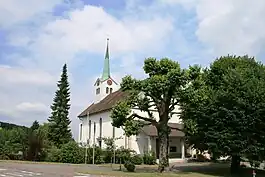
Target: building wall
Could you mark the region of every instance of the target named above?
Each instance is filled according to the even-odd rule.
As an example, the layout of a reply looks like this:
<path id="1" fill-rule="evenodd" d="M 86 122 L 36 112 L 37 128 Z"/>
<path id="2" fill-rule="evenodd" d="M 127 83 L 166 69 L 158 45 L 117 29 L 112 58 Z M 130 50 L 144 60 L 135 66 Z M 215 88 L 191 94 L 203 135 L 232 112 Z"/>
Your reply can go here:
<path id="1" fill-rule="evenodd" d="M 104 112 L 92 115 L 81 120 L 81 122 L 83 125 L 82 131 L 82 135 L 81 140 L 79 136 L 80 143 L 81 142 L 85 143 L 88 138 L 89 140 L 90 145 L 92 145 L 94 143 L 98 145 L 99 145 L 98 141 L 97 140 L 100 136 L 100 118 L 102 118 L 102 138 L 105 137 L 113 137 L 113 128 L 111 124 L 112 122 L 110 116 L 109 117 L 110 113 L 111 112 L 108 111 Z M 126 143 L 125 142 L 124 131 L 120 128 L 115 128 L 115 136 L 116 138 L 120 137 L 121 138 L 115 141 L 115 142 L 118 147 L 123 146 L 125 147 Z M 89 120 L 91 120 L 91 134 L 89 138 L 89 135 Z M 94 122 L 96 126 L 95 135 L 95 143 L 94 140 Z M 103 141 L 102 142 L 102 148 L 105 148 L 105 145 Z"/>
<path id="2" fill-rule="evenodd" d="M 79 142 L 86 143 L 88 139 L 90 144 L 93 144 L 94 140 L 93 141 L 94 131 L 94 121 L 96 124 L 95 142 L 98 146 L 98 143 L 97 138 L 100 137 L 100 125 L 99 121 L 101 117 L 102 119 L 102 137 L 112 137 L 113 135 L 113 129 L 112 124 L 111 126 L 112 121 L 110 117 L 110 111 L 100 113 L 96 114 L 83 118 L 80 122 L 81 125 L 82 123 L 82 131 L 79 124 Z M 134 149 L 137 153 L 141 154 L 145 152 L 148 148 L 148 141 L 150 141 L 151 147 L 154 152 L 155 150 L 156 144 L 156 140 L 151 138 L 151 140 L 148 140 L 149 136 L 148 136 L 143 133 L 140 134 L 136 136 L 131 136 L 130 138 L 126 138 L 124 134 L 124 131 L 120 128 L 115 128 L 115 136 L 116 138 L 120 137 L 121 138 L 115 141 L 115 142 L 118 147 L 124 146 L 124 147 Z M 169 122 L 174 123 L 181 123 L 181 120 L 179 119 L 179 115 L 175 114 L 173 114 L 171 120 L 170 118 Z M 147 113 L 141 111 L 137 109 L 132 109 L 132 112 L 135 113 L 139 114 L 140 116 L 144 116 L 148 117 Z M 154 117 L 155 116 L 156 120 L 160 119 L 159 118 L 158 112 L 154 111 L 153 112 Z M 89 137 L 89 120 L 91 120 L 91 136 Z M 104 142 L 102 142 L 102 146 L 104 149 L 105 145 Z"/>
<path id="3" fill-rule="evenodd" d="M 106 80 L 102 82 L 100 81 L 98 82 L 98 86 L 97 84 L 97 80 L 94 86 L 94 93 L 95 97 L 94 99 L 95 103 L 99 102 L 100 101 L 104 98 L 111 93 L 110 89 L 111 90 L 112 88 L 112 92 L 118 91 L 117 90 L 119 89 L 119 85 L 115 83 L 113 79 L 109 78 L 111 79 L 107 79 L 109 80 L 113 80 L 112 81 L 112 85 L 108 85 Z M 98 89 L 100 90 L 98 94 L 97 92 L 97 88 Z M 108 93 L 106 90 L 108 87 Z"/>
<path id="4" fill-rule="evenodd" d="M 177 123 L 181 124 L 182 122 L 180 118 L 179 114 L 176 114 L 179 112 L 179 108 L 176 106 L 174 110 L 173 112 L 172 110 L 172 114 L 171 117 L 169 121 L 169 123 Z M 147 117 L 148 119 L 148 113 L 146 112 L 141 111 L 138 109 L 132 109 L 132 113 L 135 113 L 143 117 Z M 157 121 L 159 120 L 159 116 L 158 112 L 154 110 L 155 111 L 150 111 L 154 114 L 153 115 Z"/>

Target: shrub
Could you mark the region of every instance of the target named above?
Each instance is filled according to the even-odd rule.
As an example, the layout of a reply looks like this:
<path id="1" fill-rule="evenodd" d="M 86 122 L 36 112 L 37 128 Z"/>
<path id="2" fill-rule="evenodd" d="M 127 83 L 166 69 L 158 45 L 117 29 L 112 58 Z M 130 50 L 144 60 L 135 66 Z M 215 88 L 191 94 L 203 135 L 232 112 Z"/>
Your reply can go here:
<path id="1" fill-rule="evenodd" d="M 251 166 L 251 167 L 258 168 L 260 167 L 261 162 L 253 160 L 249 161 L 249 162 Z"/>
<path id="2" fill-rule="evenodd" d="M 52 162 L 61 162 L 61 150 L 54 146 L 53 146 L 47 150 L 47 155 L 45 159 L 45 161 Z"/>
<path id="3" fill-rule="evenodd" d="M 120 161 L 123 165 L 126 161 L 130 161 L 132 156 L 132 155 L 136 154 L 135 151 L 128 149 L 123 148 L 125 147 L 119 147 L 121 148 L 117 149 L 116 154 L 116 163 L 120 163 Z"/>
<path id="4" fill-rule="evenodd" d="M 143 159 L 143 163 L 148 165 L 152 165 L 156 164 L 156 157 L 154 152 L 150 152 L 152 153 L 144 153 Z"/>
<path id="5" fill-rule="evenodd" d="M 134 172 L 135 170 L 135 164 L 129 161 L 126 161 L 124 165 L 124 166 L 128 172 Z"/>
<path id="6" fill-rule="evenodd" d="M 143 158 L 139 155 L 135 155 L 131 157 L 131 162 L 136 165 L 141 165 L 143 162 Z"/>
<path id="7" fill-rule="evenodd" d="M 114 153 L 113 151 L 106 150 L 102 150 L 102 155 L 104 163 L 111 163 L 112 162 L 112 158 Z"/>
<path id="8" fill-rule="evenodd" d="M 61 162 L 66 163 L 72 163 L 77 164 L 84 163 L 84 157 L 85 151 L 84 153 L 84 148 L 79 147 L 77 143 L 73 141 L 72 141 L 63 145 L 62 144 L 61 151 Z"/>
<path id="9" fill-rule="evenodd" d="M 101 148 L 96 146 L 95 149 L 95 157 L 94 161 L 95 159 L 95 164 L 99 164 L 104 163 L 104 154 Z M 92 164 L 93 162 L 93 147 L 90 147 L 86 150 L 89 152 L 87 152 L 88 154 L 87 159 L 87 163 Z"/>

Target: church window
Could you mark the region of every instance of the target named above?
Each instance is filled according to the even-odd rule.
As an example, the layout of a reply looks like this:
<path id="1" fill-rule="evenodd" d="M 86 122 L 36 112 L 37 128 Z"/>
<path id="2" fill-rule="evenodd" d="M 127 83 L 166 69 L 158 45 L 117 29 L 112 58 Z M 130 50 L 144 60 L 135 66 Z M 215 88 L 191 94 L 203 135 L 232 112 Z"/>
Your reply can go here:
<path id="1" fill-rule="evenodd" d="M 99 142 L 98 140 L 99 146 L 101 149 L 102 147 L 102 118 L 100 118 L 99 123 L 100 128 L 99 126 L 100 130 L 100 131 L 99 134 L 100 132 L 99 138 Z"/>
<path id="2" fill-rule="evenodd" d="M 96 90 L 96 94 L 99 94 L 100 92 L 100 88 L 97 88 Z"/>
<path id="3" fill-rule="evenodd" d="M 99 121 L 100 127 L 100 137 L 102 137 L 102 119 L 101 117 Z"/>
<path id="4" fill-rule="evenodd" d="M 113 128 L 112 137 L 115 138 L 115 127 L 113 125 Z"/>
<path id="5" fill-rule="evenodd" d="M 80 124 L 80 140 L 82 140 L 82 124 Z"/>
<path id="6" fill-rule="evenodd" d="M 96 85 L 99 86 L 99 81 L 97 81 Z"/>
<path id="7" fill-rule="evenodd" d="M 109 92 L 109 87 L 106 87 L 106 94 L 110 93 Z"/>
<path id="8" fill-rule="evenodd" d="M 91 120 L 89 120 L 89 139 L 91 139 Z"/>
<path id="9" fill-rule="evenodd" d="M 113 89 L 111 87 L 110 89 L 110 93 L 112 93 Z"/>

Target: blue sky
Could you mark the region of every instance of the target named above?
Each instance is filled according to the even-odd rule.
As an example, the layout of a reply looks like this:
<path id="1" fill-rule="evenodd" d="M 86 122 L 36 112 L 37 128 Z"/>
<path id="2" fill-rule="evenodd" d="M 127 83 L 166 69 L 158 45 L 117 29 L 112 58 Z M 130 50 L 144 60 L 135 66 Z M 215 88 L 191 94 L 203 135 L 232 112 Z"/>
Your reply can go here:
<path id="1" fill-rule="evenodd" d="M 111 74 L 118 81 L 128 73 L 138 78 L 143 77 L 142 65 L 145 58 L 150 56 L 159 58 L 168 57 L 178 61 L 182 67 L 186 67 L 190 64 L 198 64 L 206 66 L 218 56 L 230 54 L 242 55 L 247 54 L 254 56 L 262 62 L 264 57 L 265 31 L 265 22 L 262 18 L 265 14 L 265 0 L 258 0 L 251 2 L 247 0 L 119 0 L 112 1 L 108 0 L 47 0 L 43 1 L 27 0 L 23 3 L 19 0 L 0 1 L 0 116 L 0 120 L 29 126 L 35 120 L 45 122 L 50 114 L 49 105 L 51 104 L 63 63 L 68 64 L 71 87 L 71 111 L 72 129 L 75 136 L 78 128 L 77 114 L 93 101 L 93 84 L 102 71 L 103 62 L 106 43 L 106 38 L 110 37 Z"/>

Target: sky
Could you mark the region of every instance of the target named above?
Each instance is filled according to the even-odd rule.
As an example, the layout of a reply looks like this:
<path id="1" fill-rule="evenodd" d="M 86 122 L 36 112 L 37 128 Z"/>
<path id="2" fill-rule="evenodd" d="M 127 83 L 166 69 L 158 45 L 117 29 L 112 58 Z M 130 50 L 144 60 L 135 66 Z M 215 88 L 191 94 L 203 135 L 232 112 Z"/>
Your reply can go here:
<path id="1" fill-rule="evenodd" d="M 56 89 L 56 84 L 60 77 L 63 64 L 67 62 L 71 94 L 71 107 L 70 112 L 71 126 L 74 137 L 77 136 L 79 122 L 77 115 L 93 101 L 94 91 L 93 85 L 96 79 L 102 73 L 106 43 L 106 39 L 110 38 L 110 52 L 111 74 L 113 78 L 119 82 L 122 77 L 129 74 L 139 79 L 144 76 L 142 69 L 144 59 L 148 57 L 155 57 L 159 59 L 163 57 L 168 57 L 179 62 L 183 68 L 195 64 L 207 66 L 217 58 L 223 55 L 247 55 L 254 56 L 259 61 L 264 62 L 265 32 L 265 0 L 259 0 L 137 0 L 47 0 L 43 1 L 29 0 L 1 0 L 0 5 L 0 121 L 4 121 L 29 126 L 37 119 L 40 123 L 46 122 L 50 114 L 50 109 Z"/>

